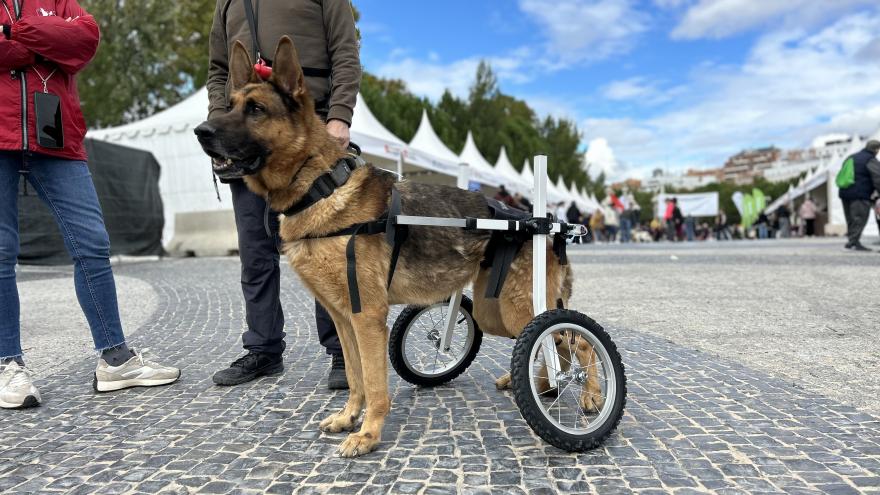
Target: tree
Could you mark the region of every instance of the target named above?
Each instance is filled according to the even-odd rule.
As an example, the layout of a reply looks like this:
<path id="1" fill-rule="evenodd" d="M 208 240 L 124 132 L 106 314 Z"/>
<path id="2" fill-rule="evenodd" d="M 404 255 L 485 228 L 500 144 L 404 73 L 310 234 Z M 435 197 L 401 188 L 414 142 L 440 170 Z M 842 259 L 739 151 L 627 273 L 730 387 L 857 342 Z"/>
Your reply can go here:
<path id="1" fill-rule="evenodd" d="M 169 2 L 157 0 L 82 0 L 82 6 L 95 17 L 101 29 L 102 41 L 95 59 L 77 78 L 82 106 L 89 127 L 106 127 L 140 119 L 176 103 L 204 84 L 207 74 L 208 37 L 216 0 L 193 0 L 186 2 Z"/>

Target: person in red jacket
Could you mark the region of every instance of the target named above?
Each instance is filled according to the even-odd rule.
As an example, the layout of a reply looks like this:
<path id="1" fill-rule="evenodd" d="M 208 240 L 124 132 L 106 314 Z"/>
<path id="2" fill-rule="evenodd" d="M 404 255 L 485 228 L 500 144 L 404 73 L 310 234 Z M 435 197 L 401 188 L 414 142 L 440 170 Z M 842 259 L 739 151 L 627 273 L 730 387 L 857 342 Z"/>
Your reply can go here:
<path id="1" fill-rule="evenodd" d="M 101 353 L 94 378 L 96 391 L 110 391 L 136 386 L 162 385 L 177 381 L 180 370 L 154 363 L 127 347 L 120 320 L 114 280 L 109 261 L 110 245 L 100 206 L 86 161 L 84 142 L 86 127 L 78 99 L 75 76 L 95 55 L 99 41 L 99 28 L 94 19 L 73 0 L 0 0 L 0 100 L 4 108 L 0 116 L 0 408 L 18 408 L 39 405 L 40 395 L 23 360 L 20 339 L 20 306 L 15 273 L 19 246 L 17 208 L 18 186 L 22 175 L 51 210 L 63 235 L 65 245 L 74 263 L 74 283 L 78 300 L 90 327 L 96 350 Z"/>

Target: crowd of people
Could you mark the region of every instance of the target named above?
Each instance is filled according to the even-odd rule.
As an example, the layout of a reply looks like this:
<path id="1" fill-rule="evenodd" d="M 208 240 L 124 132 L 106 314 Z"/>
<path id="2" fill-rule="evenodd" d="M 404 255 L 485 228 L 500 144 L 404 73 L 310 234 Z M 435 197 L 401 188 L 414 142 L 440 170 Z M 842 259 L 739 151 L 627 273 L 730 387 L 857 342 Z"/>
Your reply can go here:
<path id="1" fill-rule="evenodd" d="M 582 211 L 574 201 L 549 204 L 550 210 L 558 218 L 571 224 L 576 223 L 587 227 L 589 234 L 586 239 L 574 239 L 575 243 L 619 243 L 642 242 L 687 242 L 712 240 L 721 241 L 747 239 L 766 239 L 800 237 L 812 237 L 817 235 L 817 219 L 827 208 L 819 206 L 809 194 L 797 209 L 785 203 L 771 212 L 762 211 L 751 225 L 745 226 L 740 223 L 733 223 L 722 208 L 713 219 L 699 218 L 683 214 L 676 197 L 666 198 L 665 208 L 649 221 L 642 220 L 642 209 L 632 193 L 626 190 L 619 196 L 609 187 L 599 209 L 592 211 Z M 518 193 L 511 194 L 502 186 L 494 198 L 514 208 L 531 211 L 532 205 L 528 199 Z M 880 197 L 874 206 L 876 223 L 880 229 Z"/>

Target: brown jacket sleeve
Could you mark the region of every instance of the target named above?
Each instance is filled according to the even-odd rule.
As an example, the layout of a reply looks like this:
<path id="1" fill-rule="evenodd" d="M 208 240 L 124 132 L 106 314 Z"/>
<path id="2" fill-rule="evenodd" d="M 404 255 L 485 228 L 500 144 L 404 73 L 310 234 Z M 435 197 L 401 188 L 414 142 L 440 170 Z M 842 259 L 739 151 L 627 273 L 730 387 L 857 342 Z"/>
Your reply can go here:
<path id="1" fill-rule="evenodd" d="M 226 96 L 226 88 L 228 77 L 228 48 L 225 24 L 223 17 L 223 13 L 229 0 L 217 0 L 214 17 L 209 39 L 209 64 L 208 75 L 206 84 L 209 96 L 209 118 L 219 113 L 225 112 L 227 107 Z"/>
<path id="2" fill-rule="evenodd" d="M 874 188 L 880 194 L 880 161 L 876 158 L 869 160 L 867 165 L 874 187 Z"/>
<path id="3" fill-rule="evenodd" d="M 323 4 L 325 29 L 327 34 L 328 52 L 330 58 L 331 78 L 331 86 L 328 119 L 336 119 L 346 122 L 350 127 L 361 78 L 361 68 L 359 56 L 359 51 L 353 15 L 350 0 L 324 0 Z"/>

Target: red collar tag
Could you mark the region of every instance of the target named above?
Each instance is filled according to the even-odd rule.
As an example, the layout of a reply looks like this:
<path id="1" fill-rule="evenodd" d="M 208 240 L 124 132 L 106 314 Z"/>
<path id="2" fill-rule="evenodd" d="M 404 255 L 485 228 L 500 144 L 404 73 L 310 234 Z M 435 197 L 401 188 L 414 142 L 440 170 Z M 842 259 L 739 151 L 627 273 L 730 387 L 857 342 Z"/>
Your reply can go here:
<path id="1" fill-rule="evenodd" d="M 255 65 L 254 64 L 254 69 L 257 75 L 263 80 L 268 80 L 271 76 L 272 72 L 272 68 L 268 66 L 261 57 Z"/>

